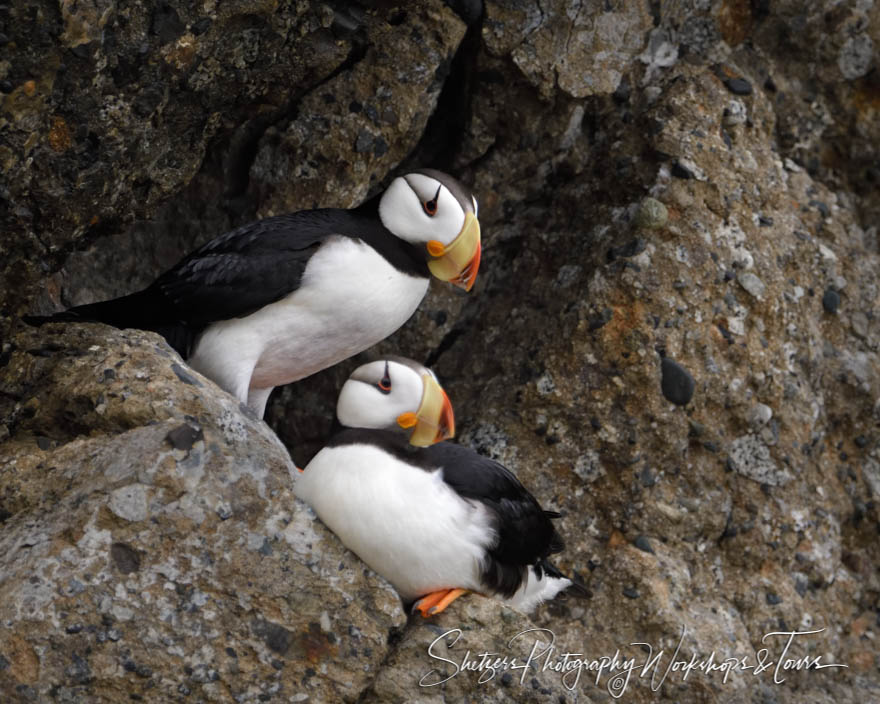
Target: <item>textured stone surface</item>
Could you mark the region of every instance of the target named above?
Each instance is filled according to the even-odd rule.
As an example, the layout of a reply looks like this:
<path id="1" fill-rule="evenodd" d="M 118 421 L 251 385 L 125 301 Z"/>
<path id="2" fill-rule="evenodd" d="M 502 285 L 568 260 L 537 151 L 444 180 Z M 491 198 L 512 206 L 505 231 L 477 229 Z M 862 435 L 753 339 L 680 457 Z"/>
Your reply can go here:
<path id="1" fill-rule="evenodd" d="M 240 179 L 247 183 L 248 145 L 268 125 L 286 115 L 296 94 L 278 85 L 308 88 L 325 79 L 352 54 L 354 41 L 334 35 L 334 12 L 324 5 L 301 3 L 210 3 L 203 5 L 136 3 L 122 7 L 110 2 L 57 3 L 30 0 L 3 8 L 4 29 L 9 39 L 0 71 L 11 87 L 0 108 L 5 143 L 0 148 L 4 177 L 4 231 L 18 234 L 3 245 L 4 277 L 25 286 L 40 272 L 39 261 L 57 266 L 74 247 L 82 247 L 101 234 L 121 232 L 136 220 L 151 216 L 162 201 L 185 186 L 197 173 L 214 139 L 225 144 L 226 189 L 241 190 Z"/>
<path id="2" fill-rule="evenodd" d="M 639 641 L 672 653 L 684 627 L 681 655 L 753 658 L 769 631 L 822 630 L 793 644 L 791 653 L 849 667 L 790 673 L 780 685 L 771 672 L 670 676 L 656 690 L 634 675 L 624 701 L 866 702 L 880 698 L 880 663 L 877 656 L 880 384 L 878 2 L 486 2 L 482 19 L 466 24 L 440 1 L 415 8 L 354 4 L 200 9 L 215 19 L 203 29 L 184 6 L 155 13 L 96 4 L 43 8 L 53 23 L 15 23 L 6 9 L 1 29 L 12 41 L 0 63 L 5 142 L 0 147 L 9 205 L 2 246 L 2 540 L 22 540 L 20 553 L 5 551 L 4 626 L 14 610 L 38 603 L 56 621 L 35 622 L 16 613 L 1 635 L 0 682 L 35 687 L 45 680 L 87 699 L 89 688 L 114 687 L 107 700 L 181 683 L 201 697 L 610 701 L 609 678 L 583 677 L 570 693 L 555 673 L 519 685 L 518 672 L 480 684 L 472 673 L 449 680 L 444 689 L 418 689 L 418 676 L 437 664 L 426 652 L 450 626 L 463 628 L 462 649 L 497 650 L 527 624 L 552 629 L 561 648 L 644 658 Z M 560 568 L 580 575 L 595 596 L 544 606 L 529 621 L 479 598 L 460 601 L 430 624 L 404 621 L 387 587 L 367 573 L 304 511 L 285 501 L 287 460 L 264 428 L 229 408 L 258 447 L 224 439 L 225 407 L 210 385 L 185 384 L 172 368 L 168 350 L 151 338 L 102 328 L 67 333 L 60 350 L 47 332 L 16 338 L 14 313 L 83 302 L 145 284 L 193 244 L 256 215 L 313 205 L 351 205 L 411 164 L 447 168 L 475 187 L 484 234 L 482 272 L 470 296 L 437 284 L 410 323 L 379 348 L 433 363 L 455 404 L 460 441 L 508 464 L 547 507 L 562 511 L 559 528 L 568 543 Z M 356 360 L 277 392 L 266 418 L 300 466 L 329 433 L 336 392 Z M 191 580 L 159 591 L 181 614 L 165 622 L 141 578 L 203 539 L 209 553 L 230 549 L 230 560 L 176 567 Z M 686 407 L 662 396 L 660 354 L 675 360 L 694 378 L 694 393 Z M 130 635 L 128 584 L 157 637 L 172 639 L 145 649 Z M 147 37 L 141 77 L 110 91 L 113 68 L 130 61 L 132 42 Z M 318 649 L 310 666 L 285 633 L 335 636 L 339 648 Z M 130 339 L 127 365 L 70 366 Z M 279 499 L 261 496 L 237 466 L 264 466 Z M 241 492 L 259 516 L 232 531 Z M 210 600 L 193 612 L 186 584 L 229 607 L 221 613 Z M 186 463 L 215 437 L 218 448 L 207 465 Z M 235 673 L 212 627 L 246 663 Z M 216 610 L 224 628 L 203 623 L 201 611 Z M 354 601 L 338 595 L 350 575 Z M 176 68 L 195 46 L 192 68 Z"/>
<path id="3" fill-rule="evenodd" d="M 291 493 L 292 463 L 271 429 L 239 407 L 238 401 L 198 375 L 199 386 L 182 382 L 170 367 L 178 358 L 155 334 L 111 331 L 101 326 L 55 327 L 16 336 L 13 353 L 0 374 L 4 396 L 1 409 L 10 433 L 0 464 L 0 514 L 5 516 L 0 544 L 0 651 L 9 665 L 0 669 L 0 692 L 23 700 L 122 701 L 133 695 L 152 701 L 171 701 L 189 693 L 203 701 L 258 701 L 261 695 L 288 700 L 296 691 L 322 700 L 354 700 L 373 678 L 387 650 L 389 629 L 403 624 L 404 616 L 395 593 L 340 544 Z M 173 441 L 181 429 L 194 429 L 186 448 Z"/>
<path id="4" fill-rule="evenodd" d="M 524 615 L 485 598 L 473 595 L 455 602 L 445 613 L 429 620 L 413 616 L 403 639 L 395 646 L 362 701 L 373 703 L 403 704 L 414 700 L 414 693 L 418 692 L 418 701 L 429 702 L 464 701 L 476 694 L 482 702 L 541 702 L 566 700 L 568 691 L 560 673 L 544 668 L 545 659 L 541 658 L 552 638 L 549 633 L 538 628 Z"/>
<path id="5" fill-rule="evenodd" d="M 442 2 L 416 3 L 392 16 L 363 22 L 365 48 L 355 64 L 305 96 L 297 108 L 296 117 L 284 129 L 271 128 L 261 140 L 250 174 L 260 217 L 285 212 L 292 207 L 349 207 L 359 204 L 390 168 L 400 162 L 418 141 L 434 109 L 454 55 L 465 31 L 465 26 Z"/>

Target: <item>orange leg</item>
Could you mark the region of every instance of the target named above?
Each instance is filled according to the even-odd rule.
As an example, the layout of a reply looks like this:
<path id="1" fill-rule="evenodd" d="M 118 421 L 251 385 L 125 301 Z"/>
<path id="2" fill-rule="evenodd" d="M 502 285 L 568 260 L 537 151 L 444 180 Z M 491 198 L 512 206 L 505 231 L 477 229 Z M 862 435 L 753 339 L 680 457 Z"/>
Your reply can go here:
<path id="1" fill-rule="evenodd" d="M 434 592 L 423 597 L 414 604 L 413 611 L 418 611 L 426 618 L 432 615 L 438 614 L 445 610 L 453 601 L 467 592 L 467 590 L 456 588 L 455 589 L 445 590 Z"/>

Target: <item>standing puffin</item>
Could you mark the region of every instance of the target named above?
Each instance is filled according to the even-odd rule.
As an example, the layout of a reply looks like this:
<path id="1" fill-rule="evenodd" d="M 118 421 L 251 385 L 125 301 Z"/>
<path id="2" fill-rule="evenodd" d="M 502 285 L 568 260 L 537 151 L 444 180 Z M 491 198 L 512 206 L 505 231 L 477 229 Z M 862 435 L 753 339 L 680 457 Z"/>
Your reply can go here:
<path id="1" fill-rule="evenodd" d="M 53 316 L 24 318 L 30 325 L 56 321 L 90 321 L 157 331 L 197 370 L 249 405 L 261 418 L 273 387 L 299 380 L 370 347 L 393 333 L 411 316 L 428 290 L 430 274 L 470 291 L 476 279 L 481 252 L 476 200 L 467 188 L 447 174 L 425 168 L 394 179 L 382 196 L 354 210 L 320 209 L 267 218 L 243 226 L 215 238 L 179 262 L 142 291 L 111 300 L 78 306 Z"/>
<path id="2" fill-rule="evenodd" d="M 344 385 L 337 404 L 337 417 L 344 428 L 302 469 L 293 489 L 298 496 L 311 505 L 321 520 L 360 558 L 393 585 L 405 603 L 426 617 L 440 612 L 467 590 L 497 597 L 525 613 L 573 584 L 546 560 L 564 547 L 562 540 L 550 521 L 560 514 L 543 510 L 536 500 L 504 466 L 463 446 L 439 441 L 454 434 L 453 410 L 432 372 L 410 360 L 390 358 L 359 367 Z"/>

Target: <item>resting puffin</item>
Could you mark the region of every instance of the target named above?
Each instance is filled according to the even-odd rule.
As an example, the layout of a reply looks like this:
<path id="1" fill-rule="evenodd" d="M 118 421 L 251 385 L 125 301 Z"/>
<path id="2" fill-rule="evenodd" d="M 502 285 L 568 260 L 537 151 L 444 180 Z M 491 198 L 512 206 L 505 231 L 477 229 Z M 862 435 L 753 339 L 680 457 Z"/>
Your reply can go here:
<path id="1" fill-rule="evenodd" d="M 336 412 L 343 429 L 302 469 L 293 489 L 344 544 L 393 585 L 405 603 L 426 616 L 441 612 L 457 597 L 471 590 L 498 598 L 526 613 L 573 583 L 546 561 L 549 555 L 561 551 L 564 543 L 550 521 L 560 514 L 544 510 L 506 467 L 465 447 L 440 441 L 454 432 L 452 408 L 431 371 L 412 361 L 395 358 L 373 362 L 357 369 L 342 388 Z M 437 420 L 442 415 L 449 416 L 444 423 Z"/>
<path id="2" fill-rule="evenodd" d="M 217 237 L 182 260 L 144 290 L 112 300 L 75 307 L 53 316 L 24 318 L 30 325 L 56 321 L 91 321 L 160 332 L 193 368 L 239 398 L 262 417 L 272 387 L 299 380 L 368 348 L 394 332 L 411 316 L 428 290 L 430 274 L 470 291 L 476 278 L 481 254 L 477 201 L 467 188 L 447 174 L 425 168 L 394 179 L 383 195 L 354 210 L 330 209 L 303 211 L 256 221 Z"/>

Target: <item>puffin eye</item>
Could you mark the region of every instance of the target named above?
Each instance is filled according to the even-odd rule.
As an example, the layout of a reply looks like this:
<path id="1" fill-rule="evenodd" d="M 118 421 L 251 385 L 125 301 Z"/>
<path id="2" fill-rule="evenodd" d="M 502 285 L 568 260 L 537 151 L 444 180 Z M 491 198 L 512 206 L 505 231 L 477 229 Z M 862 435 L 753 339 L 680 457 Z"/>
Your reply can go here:
<path id="1" fill-rule="evenodd" d="M 437 191 L 433 199 L 424 202 L 423 207 L 427 215 L 432 217 L 436 214 L 437 210 L 437 202 L 439 197 L 441 186 L 438 186 Z"/>
<path id="2" fill-rule="evenodd" d="M 385 367 L 384 374 L 382 378 L 378 383 L 378 388 L 380 392 L 386 395 L 390 394 L 392 387 L 389 372 L 388 362 L 386 361 Z"/>

